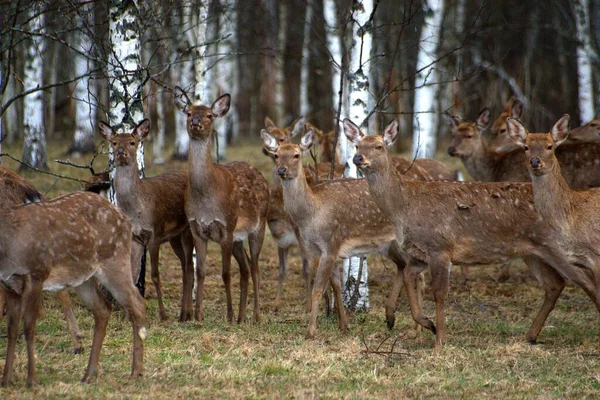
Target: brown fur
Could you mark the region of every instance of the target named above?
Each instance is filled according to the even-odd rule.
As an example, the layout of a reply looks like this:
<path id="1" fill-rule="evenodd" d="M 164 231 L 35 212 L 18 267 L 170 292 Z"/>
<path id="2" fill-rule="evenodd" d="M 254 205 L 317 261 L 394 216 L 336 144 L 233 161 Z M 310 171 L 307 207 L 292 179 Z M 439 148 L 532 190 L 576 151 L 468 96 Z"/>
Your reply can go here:
<path id="1" fill-rule="evenodd" d="M 544 303 L 527 335 L 530 341 L 535 341 L 565 284 L 564 280 L 549 264 L 555 266 L 556 237 L 548 233 L 549 227 L 538 215 L 533 206 L 533 196 L 531 184 L 519 183 L 476 183 L 436 181 L 430 182 L 408 181 L 391 166 L 391 158 L 385 148 L 397 138 L 397 121 L 392 122 L 381 135 L 366 136 L 347 119 L 344 124 L 346 133 L 357 146 L 357 154 L 353 160 L 366 174 L 370 191 L 376 203 L 395 225 L 397 239 L 410 266 L 404 276 L 414 319 L 426 328 L 435 329 L 432 323 L 423 314 L 412 297 L 411 284 L 424 263 L 428 263 L 432 277 L 432 287 L 436 304 L 437 324 L 436 349 L 442 345 L 445 335 L 444 302 L 449 289 L 449 269 L 453 263 L 464 265 L 477 265 L 503 262 L 515 257 L 523 257 L 546 292 Z M 415 267 L 413 261 L 421 262 L 421 266 Z"/>
<path id="2" fill-rule="evenodd" d="M 54 291 L 73 288 L 82 300 L 93 312 L 95 321 L 93 341 L 88 366 L 82 380 L 88 383 L 96 378 L 98 361 L 111 309 L 110 304 L 100 290 L 99 284 L 103 285 L 124 308 L 132 322 L 134 330 L 134 344 L 132 377 L 139 377 L 143 372 L 143 342 L 146 322 L 145 303 L 133 283 L 130 264 L 131 240 L 131 224 L 125 216 L 105 199 L 95 194 L 87 192 L 77 192 L 46 202 L 29 204 L 13 208 L 3 208 L 0 212 L 0 281 L 6 292 L 8 331 L 7 355 L 2 384 L 7 386 L 12 380 L 18 329 L 22 309 L 28 357 L 28 386 L 36 384 L 34 344 L 35 324 L 41 300 L 42 289 Z"/>
<path id="3" fill-rule="evenodd" d="M 587 123 L 576 128 L 571 129 L 567 140 L 571 142 L 596 142 L 600 141 L 600 116 L 596 117 Z"/>
<path id="4" fill-rule="evenodd" d="M 245 320 L 246 304 L 249 278 L 248 269 L 249 264 L 253 282 L 254 296 L 254 318 L 257 323 L 260 319 L 259 302 L 259 269 L 258 260 L 263 243 L 269 203 L 269 191 L 267 182 L 257 169 L 244 162 L 235 162 L 225 165 L 212 164 L 212 153 L 213 125 L 214 119 L 225 115 L 229 109 L 230 96 L 226 94 L 217 99 L 211 107 L 200 105 L 192 105 L 181 88 L 175 87 L 175 103 L 179 110 L 187 115 L 187 127 L 190 138 L 188 157 L 189 166 L 188 185 L 185 198 L 185 210 L 192 232 L 197 255 L 197 285 L 195 316 L 196 320 L 203 320 L 203 309 L 202 304 L 206 267 L 205 263 L 207 240 L 213 240 L 221 245 L 223 267 L 222 274 L 227 296 L 227 318 L 229 322 L 233 321 L 233 311 L 231 295 L 230 271 L 231 255 L 235 256 L 240 268 L 240 282 L 241 290 L 238 323 Z M 243 242 L 248 237 L 250 252 L 250 261 L 244 250 Z"/>
<path id="5" fill-rule="evenodd" d="M 38 191 L 29 181 L 5 167 L 0 166 L 0 208 L 6 207 L 10 207 L 26 203 L 38 202 L 46 200 L 45 196 Z M 78 324 L 73 311 L 73 307 L 67 291 L 58 291 L 57 295 L 66 320 L 73 344 L 73 350 L 76 355 L 83 351 L 82 339 L 82 335 L 79 329 Z M 2 289 L 0 286 L 0 321 L 2 321 L 6 309 Z"/>
<path id="6" fill-rule="evenodd" d="M 339 277 L 339 269 L 334 264 L 338 257 L 346 258 L 378 251 L 389 257 L 397 264 L 398 270 L 392 291 L 386 304 L 386 313 L 389 324 L 393 325 L 393 313 L 396 299 L 402 283 L 401 272 L 404 268 L 404 262 L 399 255 L 394 238 L 393 226 L 375 204 L 368 193 L 366 181 L 361 179 L 346 179 L 326 181 L 311 188 L 306 181 L 302 164 L 302 154 L 312 146 L 314 134 L 310 129 L 303 137 L 300 145 L 288 143 L 280 144 L 267 131 L 262 131 L 263 143 L 266 149 L 274 156 L 278 173 L 281 179 L 283 190 L 284 208 L 298 228 L 303 244 L 304 255 L 310 263 L 318 263 L 311 295 L 311 311 L 307 337 L 312 338 L 316 332 L 316 321 L 319 302 L 327 283 L 331 283 L 338 306 L 339 326 L 342 331 L 347 331 L 347 320 L 341 297 L 341 289 Z"/>
<path id="7" fill-rule="evenodd" d="M 192 316 L 193 264 L 192 254 L 193 250 L 193 241 L 185 213 L 184 198 L 187 186 L 188 170 L 167 172 L 155 177 L 140 179 L 137 161 L 137 147 L 149 133 L 149 120 L 146 119 L 136 126 L 131 133 L 118 134 L 107 124 L 100 122 L 100 131 L 104 138 L 111 144 L 115 158 L 116 169 L 114 180 L 115 193 L 118 206 L 130 219 L 133 225 L 132 263 L 133 275 L 137 276 L 144 250 L 144 246 L 148 246 L 151 265 L 151 277 L 157 293 L 159 315 L 162 322 L 168 318 L 164 307 L 158 266 L 159 262 L 159 251 L 161 243 L 168 241 L 181 262 L 183 287 L 180 316 L 180 321 L 190 320 Z"/>

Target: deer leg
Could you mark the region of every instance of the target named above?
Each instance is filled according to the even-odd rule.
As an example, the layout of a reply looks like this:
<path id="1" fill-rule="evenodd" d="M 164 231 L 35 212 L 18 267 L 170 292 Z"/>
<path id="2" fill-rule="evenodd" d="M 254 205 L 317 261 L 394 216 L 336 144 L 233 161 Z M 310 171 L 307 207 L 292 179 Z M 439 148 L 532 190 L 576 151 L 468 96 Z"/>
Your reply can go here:
<path id="1" fill-rule="evenodd" d="M 248 239 L 249 245 L 251 264 L 250 262 L 251 269 L 250 269 L 253 285 L 254 296 L 253 297 L 254 304 L 253 305 L 254 320 L 258 323 L 261 320 L 259 303 L 260 285 L 260 278 L 259 257 L 264 241 L 265 229 L 265 225 L 263 222 L 261 226 L 257 231 L 250 234 Z"/>
<path id="2" fill-rule="evenodd" d="M 533 257 L 528 257 L 523 259 L 529 267 L 533 275 L 534 275 L 545 292 L 544 302 L 527 334 L 527 341 L 532 344 L 537 344 L 537 338 L 542 329 L 549 314 L 554 308 L 557 300 L 565 286 L 565 280 L 551 267 L 543 261 Z"/>
<path id="3" fill-rule="evenodd" d="M 403 275 L 406 264 L 399 254 L 392 248 L 388 256 L 396 265 L 397 269 L 392 288 L 387 298 L 385 308 L 386 321 L 388 329 L 392 329 L 395 323 L 395 313 L 397 301 L 402 286 L 404 282 Z"/>
<path id="4" fill-rule="evenodd" d="M 131 248 L 131 266 L 132 280 L 135 284 L 139 275 L 141 266 L 141 261 L 144 254 L 145 249 L 145 245 L 139 241 L 134 238 L 131 243 L 132 243 Z"/>
<path id="5" fill-rule="evenodd" d="M 467 284 L 469 280 L 469 270 L 468 266 L 464 266 L 462 265 L 460 266 L 462 281 L 463 279 L 463 284 Z"/>
<path id="6" fill-rule="evenodd" d="M 3 319 L 7 312 L 7 305 L 5 301 L 4 295 L 4 291 L 0 286 L 0 321 L 1 323 Z"/>
<path id="7" fill-rule="evenodd" d="M 83 349 L 82 340 L 82 335 L 79 329 L 78 324 L 73 311 L 73 306 L 69 294 L 67 290 L 61 290 L 56 293 L 58 299 L 61 304 L 62 310 L 64 315 L 67 322 L 68 328 L 70 332 L 72 340 L 74 354 L 78 354 L 82 353 Z"/>
<path id="8" fill-rule="evenodd" d="M 37 385 L 37 376 L 35 368 L 35 348 L 34 344 L 35 334 L 35 328 L 41 303 L 42 289 L 43 283 L 44 282 L 32 279 L 29 292 L 26 296 L 23 314 L 24 332 L 26 341 L 28 364 L 27 387 L 32 387 Z"/>
<path id="9" fill-rule="evenodd" d="M 168 318 L 165 309 L 162 296 L 162 292 L 160 280 L 159 263 L 159 258 L 160 242 L 152 239 L 148 245 L 149 250 L 151 266 L 151 278 L 153 283 L 155 287 L 157 298 L 159 313 L 159 317 L 161 321 L 166 321 Z"/>
<path id="10" fill-rule="evenodd" d="M 147 334 L 146 327 L 147 321 L 145 301 L 131 281 L 129 282 L 124 281 L 123 277 L 117 273 L 110 276 L 101 283 L 108 288 L 113 296 L 123 308 L 132 324 L 133 330 L 133 358 L 131 377 L 136 378 L 141 376 L 143 372 L 143 355 L 144 347 L 143 343 Z"/>
<path id="11" fill-rule="evenodd" d="M 311 260 L 309 258 L 309 265 L 310 263 L 308 278 L 308 283 L 306 300 L 306 304 L 305 308 L 307 313 L 310 313 L 312 309 L 312 289 L 313 291 L 315 277 L 317 272 L 319 263 L 319 259 L 315 257 Z"/>
<path id="12" fill-rule="evenodd" d="M 429 264 L 431 272 L 432 278 L 431 278 L 434 297 L 436 304 L 436 323 L 437 327 L 435 347 L 435 351 L 436 353 L 440 351 L 444 342 L 446 333 L 445 316 L 445 300 L 449 290 L 449 274 L 451 266 L 452 265 L 447 255 L 442 253 L 442 254 L 431 254 Z"/>
<path id="13" fill-rule="evenodd" d="M 311 299 L 311 310 L 308 331 L 306 337 L 309 338 L 314 338 L 316 331 L 316 322 L 319 305 L 322 296 L 327 284 L 331 279 L 335 260 L 335 256 L 330 255 L 324 252 L 320 257 L 315 279 L 312 290 Z"/>
<path id="14" fill-rule="evenodd" d="M 510 277 L 510 266 L 512 262 L 512 260 L 511 260 L 504 263 L 500 266 L 500 273 L 498 277 L 498 282 L 502 283 L 507 281 Z"/>
<path id="15" fill-rule="evenodd" d="M 231 288 L 231 261 L 233 242 L 232 234 L 226 233 L 222 235 L 223 239 L 221 243 L 222 263 L 222 278 L 225 286 L 227 306 L 227 321 L 232 324 L 233 320 L 233 310 Z M 240 311 L 243 308 L 245 315 L 245 310 L 247 298 L 247 294 L 249 277 L 247 271 L 247 266 L 245 267 L 246 271 L 242 272 L 243 267 L 240 265 Z"/>
<path id="16" fill-rule="evenodd" d="M 339 321 L 338 324 L 340 330 L 345 333 L 348 331 L 348 324 L 344 305 L 343 303 L 341 285 L 341 279 L 340 268 L 339 264 L 334 262 L 333 269 L 330 281 L 331 286 L 334 294 Z"/>
<path id="17" fill-rule="evenodd" d="M 195 235 L 194 236 L 194 245 L 196 252 L 196 277 L 197 285 L 196 289 L 195 312 L 194 316 L 196 321 L 203 321 L 203 300 L 204 284 L 206 273 L 206 268 L 205 261 L 206 263 L 207 240 Z"/>
<path id="18" fill-rule="evenodd" d="M 288 262 L 288 258 L 289 248 L 284 248 L 278 247 L 279 269 L 278 279 L 278 283 L 276 295 L 274 308 L 274 312 L 277 313 L 281 305 L 281 299 L 283 283 L 285 279 L 287 270 Z"/>
<path id="19" fill-rule="evenodd" d="M 3 374 L 2 386 L 6 387 L 11 383 L 13 376 L 13 366 L 15 358 L 15 353 L 22 308 L 22 296 L 10 290 L 2 290 L 7 312 L 7 344 L 6 357 Z"/>
<path id="20" fill-rule="evenodd" d="M 84 305 L 90 309 L 94 317 L 94 330 L 88 365 L 85 373 L 81 381 L 85 383 L 92 383 L 97 378 L 98 372 L 98 364 L 102 346 L 106 333 L 107 326 L 111 311 L 111 305 L 101 291 L 95 279 L 91 279 L 74 289 Z M 115 291 L 108 287 L 107 288 L 114 297 Z"/>
<path id="21" fill-rule="evenodd" d="M 232 252 L 234 257 L 238 263 L 240 271 L 240 289 L 241 287 L 240 298 L 239 311 L 237 323 L 241 323 L 245 321 L 246 309 L 247 295 L 249 280 L 249 268 L 245 251 L 243 245 L 243 241 L 238 241 L 233 243 L 233 247 Z M 223 278 L 225 281 L 225 276 Z M 229 319 L 229 312 L 228 317 Z"/>
<path id="22" fill-rule="evenodd" d="M 181 322 L 192 320 L 192 291 L 194 278 L 193 259 L 193 241 L 189 230 L 185 230 L 182 234 L 174 238 L 170 239 L 170 243 L 173 250 L 180 261 L 182 270 L 182 289 L 181 308 L 179 320 Z"/>
<path id="23" fill-rule="evenodd" d="M 422 307 L 422 290 L 416 290 L 420 285 L 418 282 L 423 280 L 421 273 L 424 268 L 424 263 L 416 262 L 408 265 L 404 270 L 404 284 L 413 320 L 419 325 L 431 331 L 436 335 L 436 326 L 430 319 L 423 314 Z"/>

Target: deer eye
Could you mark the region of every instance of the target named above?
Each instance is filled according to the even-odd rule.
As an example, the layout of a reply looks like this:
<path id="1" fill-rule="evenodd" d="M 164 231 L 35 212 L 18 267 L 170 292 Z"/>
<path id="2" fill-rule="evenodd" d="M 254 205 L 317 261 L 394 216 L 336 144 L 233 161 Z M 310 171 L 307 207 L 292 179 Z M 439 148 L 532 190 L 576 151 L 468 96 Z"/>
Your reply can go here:
<path id="1" fill-rule="evenodd" d="M 213 115 L 212 114 L 208 114 L 207 117 L 209 120 L 213 119 Z"/>
<path id="2" fill-rule="evenodd" d="M 554 145 L 551 144 L 547 145 L 547 150 L 552 150 L 553 146 Z"/>
<path id="3" fill-rule="evenodd" d="M 471 134 L 470 135 L 466 135 L 465 138 L 470 139 L 474 136 Z"/>
<path id="4" fill-rule="evenodd" d="M 506 129 L 504 128 L 502 129 L 500 129 L 499 133 L 504 134 L 506 131 Z"/>
<path id="5" fill-rule="evenodd" d="M 524 144 L 523 148 L 526 152 L 527 151 L 529 150 L 529 146 L 525 145 Z"/>
<path id="6" fill-rule="evenodd" d="M 283 143 L 285 140 L 284 138 L 280 138 L 279 141 Z"/>
<path id="7" fill-rule="evenodd" d="M 133 141 L 131 141 L 130 144 L 131 146 L 135 146 L 135 142 Z"/>
<path id="8" fill-rule="evenodd" d="M 191 117 L 192 113 L 188 111 L 187 114 L 188 117 Z"/>
<path id="9" fill-rule="evenodd" d="M 117 142 L 115 141 L 114 141 L 111 143 L 113 144 L 111 145 L 116 147 L 117 146 Z"/>
<path id="10" fill-rule="evenodd" d="M 379 145 L 377 147 L 376 145 L 376 150 L 377 150 L 381 151 L 383 148 L 383 146 Z"/>
<path id="11" fill-rule="evenodd" d="M 280 157 L 276 154 L 273 155 L 274 159 L 276 159 L 276 160 Z"/>
<path id="12" fill-rule="evenodd" d="M 295 159 L 299 159 L 300 157 L 300 155 L 298 154 L 296 154 L 292 157 Z"/>

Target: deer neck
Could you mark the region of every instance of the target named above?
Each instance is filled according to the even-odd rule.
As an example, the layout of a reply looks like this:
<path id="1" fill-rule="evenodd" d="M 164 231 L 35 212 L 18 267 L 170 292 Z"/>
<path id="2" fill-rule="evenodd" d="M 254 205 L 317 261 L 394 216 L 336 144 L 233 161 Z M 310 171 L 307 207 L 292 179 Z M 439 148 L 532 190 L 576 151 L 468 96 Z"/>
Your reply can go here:
<path id="1" fill-rule="evenodd" d="M 116 166 L 114 182 L 115 193 L 119 207 L 128 215 L 138 209 L 139 204 L 143 199 L 143 197 L 140 193 L 140 186 L 141 179 L 139 175 L 139 169 L 136 161 L 134 161 L 131 165 L 123 166 Z"/>
<path id="2" fill-rule="evenodd" d="M 398 203 L 401 199 L 395 197 L 402 194 L 402 186 L 403 178 L 402 174 L 398 173 L 393 166 L 391 156 L 386 154 L 385 160 L 376 170 L 370 169 L 366 171 L 366 177 L 369 184 L 369 191 L 374 200 L 384 213 L 389 214 L 393 210 L 398 208 Z"/>
<path id="3" fill-rule="evenodd" d="M 301 221 L 310 221 L 318 204 L 317 200 L 312 190 L 307 183 L 303 168 L 301 167 L 298 175 L 295 179 L 280 180 L 283 190 L 284 209 L 290 216 L 296 224 L 301 225 Z"/>
<path id="4" fill-rule="evenodd" d="M 556 161 L 551 171 L 547 174 L 540 176 L 536 176 L 532 175 L 532 185 L 535 205 L 542 218 L 555 228 L 565 228 L 569 225 L 572 208 L 572 193 L 570 188 L 560 172 L 560 167 Z"/>
<path id="5" fill-rule="evenodd" d="M 210 187 L 214 184 L 214 179 L 215 173 L 212 161 L 212 138 L 210 137 L 206 140 L 190 138 L 188 154 L 189 170 L 189 186 L 193 194 L 201 194 L 211 191 Z"/>
<path id="6" fill-rule="evenodd" d="M 486 143 L 482 140 L 481 140 L 479 145 L 469 157 L 462 159 L 466 169 L 475 180 L 485 182 L 494 180 L 494 173 L 497 162 L 497 156 L 489 150 Z"/>

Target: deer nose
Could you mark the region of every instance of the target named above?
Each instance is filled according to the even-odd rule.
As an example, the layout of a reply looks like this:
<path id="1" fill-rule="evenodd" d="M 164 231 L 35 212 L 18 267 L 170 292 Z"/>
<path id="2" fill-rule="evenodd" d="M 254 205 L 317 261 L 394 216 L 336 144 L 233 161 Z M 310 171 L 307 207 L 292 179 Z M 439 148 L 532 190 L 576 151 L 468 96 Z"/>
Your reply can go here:
<path id="1" fill-rule="evenodd" d="M 364 161 L 364 159 L 363 155 L 359 154 L 356 154 L 353 158 L 353 163 L 358 166 L 362 165 Z"/>
<path id="2" fill-rule="evenodd" d="M 279 176 L 283 176 L 285 175 L 287 171 L 287 167 L 278 167 L 277 170 L 277 172 Z"/>
<path id="3" fill-rule="evenodd" d="M 451 147 L 448 147 L 447 151 L 450 156 L 455 156 L 456 152 L 456 148 L 453 146 L 449 146 Z"/>
<path id="4" fill-rule="evenodd" d="M 123 147 L 119 147 L 117 150 L 117 155 L 121 155 L 125 153 L 123 152 L 125 152 Z"/>
<path id="5" fill-rule="evenodd" d="M 536 156 L 537 157 L 532 157 L 530 160 L 530 164 L 532 168 L 536 169 L 540 168 L 541 164 L 542 163 L 540 158 Z"/>
<path id="6" fill-rule="evenodd" d="M 198 117 L 194 116 L 193 118 L 192 116 L 192 125 L 199 125 L 200 123 L 200 117 Z"/>

